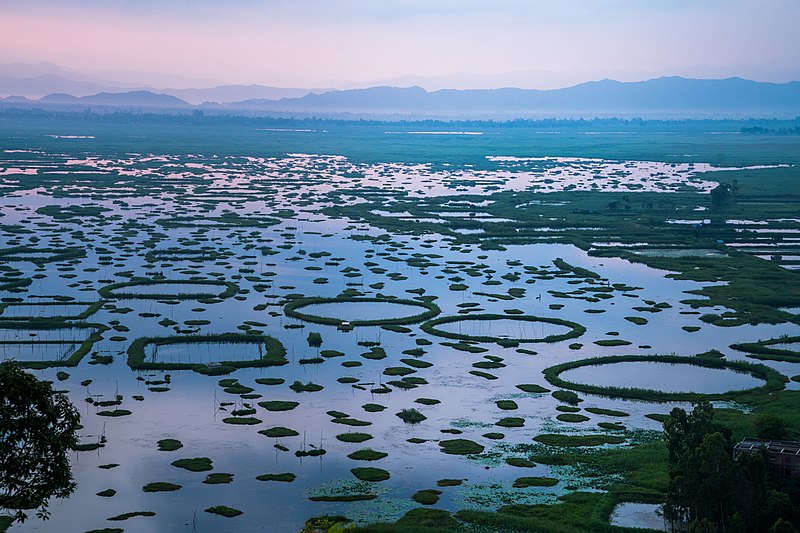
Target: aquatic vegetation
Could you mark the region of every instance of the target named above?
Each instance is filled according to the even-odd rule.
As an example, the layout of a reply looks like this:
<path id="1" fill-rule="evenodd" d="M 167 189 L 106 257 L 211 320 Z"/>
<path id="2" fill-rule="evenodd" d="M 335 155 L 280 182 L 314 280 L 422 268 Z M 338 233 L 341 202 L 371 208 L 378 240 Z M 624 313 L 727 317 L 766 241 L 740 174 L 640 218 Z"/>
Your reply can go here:
<path id="1" fill-rule="evenodd" d="M 157 442 L 158 448 L 161 451 L 175 451 L 183 447 L 183 445 L 180 440 L 174 439 L 162 439 Z"/>
<path id="2" fill-rule="evenodd" d="M 373 461 L 382 459 L 388 456 L 388 453 L 375 451 L 371 449 L 367 448 L 353 452 L 347 455 L 347 457 L 354 460 Z"/>
<path id="3" fill-rule="evenodd" d="M 439 314 L 439 307 L 432 302 L 394 298 L 332 298 L 314 297 L 312 298 L 301 298 L 290 300 L 284 307 L 284 313 L 290 317 L 313 323 L 340 326 L 344 321 L 354 327 L 361 326 L 373 326 L 413 324 L 425 321 Z M 299 309 L 313 305 L 343 303 L 353 303 L 355 302 L 393 304 L 424 308 L 423 312 L 417 314 L 399 318 L 350 320 L 346 317 L 336 318 L 312 315 L 304 313 Z"/>
<path id="4" fill-rule="evenodd" d="M 258 343 L 264 345 L 265 354 L 257 359 L 237 361 L 220 360 L 218 368 L 230 372 L 238 368 L 279 366 L 289 364 L 285 356 L 286 350 L 280 342 L 272 337 L 261 335 L 229 333 L 216 335 L 193 335 L 162 337 L 144 337 L 136 339 L 127 349 L 128 365 L 135 370 L 180 370 L 185 369 L 194 370 L 201 373 L 213 373 L 214 367 L 199 363 L 168 362 L 150 361 L 145 360 L 145 350 L 148 345 L 161 346 L 173 344 L 199 344 L 215 342 L 238 344 Z"/>
<path id="5" fill-rule="evenodd" d="M 709 143 L 707 135 L 653 135 L 652 122 L 612 143 L 607 135 L 539 135 L 530 124 L 469 126 L 490 133 L 468 146 L 455 139 L 435 145 L 423 137 L 382 139 L 386 124 L 302 122 L 331 132 L 254 133 L 261 124 L 298 125 L 251 116 L 252 132 L 210 115 L 182 124 L 121 123 L 119 117 L 64 119 L 64 129 L 91 128 L 98 142 L 71 140 L 71 146 L 42 135 L 41 118 L 5 121 L 12 149 L 33 142 L 41 152 L 0 152 L 0 168 L 36 167 L 36 174 L 4 174 L 2 227 L 10 253 L 0 249 L 0 351 L 32 357 L 45 378 L 58 381 L 89 412 L 77 450 L 124 453 L 120 429 L 143 437 L 140 461 L 122 461 L 113 475 L 128 477 L 140 470 L 155 480 L 165 452 L 191 447 L 192 454 L 214 456 L 221 450 L 248 449 L 225 457 L 225 473 L 214 473 L 210 458 L 183 482 L 184 489 L 152 497 L 160 519 L 192 493 L 207 507 L 212 496 L 254 483 L 248 460 L 273 462 L 281 468 L 257 477 L 267 505 L 232 499 L 246 514 L 237 522 L 243 529 L 268 521 L 296 526 L 329 501 L 365 530 L 372 520 L 401 520 L 372 529 L 599 531 L 608 529 L 608 515 L 619 501 L 658 500 L 666 487 L 666 454 L 653 421 L 666 419 L 617 398 L 660 400 L 659 394 L 587 389 L 539 377 L 545 366 L 613 351 L 592 343 L 638 346 L 636 353 L 679 352 L 688 335 L 708 352 L 692 359 L 722 361 L 727 336 L 743 338 L 739 324 L 774 322 L 775 339 L 797 323 L 797 273 L 789 272 L 792 233 L 754 232 L 758 229 L 796 231 L 796 205 L 781 196 L 792 186 L 793 169 L 721 170 L 715 167 L 789 160 L 790 138 L 770 139 L 756 150 L 751 139 L 733 135 Z M 747 200 L 698 228 L 667 221 L 712 216 L 692 209 L 708 205 L 707 182 L 737 177 Z M 797 433 L 793 405 L 778 389 L 783 376 L 765 373 L 768 386 L 734 395 L 745 411 L 787 414 L 790 435 Z M 103 477 L 114 463 L 95 468 L 87 464 L 75 475 L 84 498 L 107 486 L 105 505 L 127 497 L 116 480 Z M 547 158 L 499 161 L 485 154 L 515 153 L 525 147 L 576 154 L 591 150 L 599 160 Z M 95 341 L 43 345 L 46 328 L 83 327 L 88 319 L 99 323 L 83 330 Z M 392 477 L 380 483 L 360 481 L 345 469 L 368 464 L 384 466 Z M 748 413 L 721 407 L 720 416 L 738 436 L 753 430 Z M 575 324 L 524 320 L 547 312 L 578 321 L 589 336 L 559 339 L 557 334 L 576 334 Z M 428 419 L 414 426 L 390 415 L 413 403 Z M 467 335 L 454 338 L 425 331 L 419 323 L 452 318 L 434 328 Z M 77 349 L 92 363 L 65 371 Z M 794 350 L 789 341 L 743 352 L 760 358 L 759 349 Z M 141 360 L 127 371 L 120 356 L 126 349 Z M 96 412 L 134 411 L 116 421 L 97 417 Z M 688 144 L 699 147 L 696 160 L 677 155 Z M 104 521 L 106 510 L 86 509 L 87 519 Z M 191 135 L 179 155 L 171 141 Z M 455 455 L 424 462 L 435 449 Z M 54 520 L 63 519 L 70 505 L 54 509 Z M 783 254 L 781 261 L 756 258 L 755 254 Z M 421 464 L 429 481 L 414 485 Z M 215 121 L 213 142 L 202 122 Z M 364 427 L 372 434 L 332 432 Z M 634 152 L 664 163 L 632 160 Z M 768 224 L 727 223 L 734 217 Z M 438 509 L 407 509 L 437 503 Z"/>
<path id="6" fill-rule="evenodd" d="M 243 514 L 242 511 L 224 505 L 214 506 L 203 510 L 208 513 L 213 514 L 219 515 L 228 518 L 232 518 Z"/>
<path id="7" fill-rule="evenodd" d="M 378 482 L 390 479 L 390 473 L 383 469 L 371 467 L 359 467 L 351 469 L 352 474 L 361 481 Z"/>
<path id="8" fill-rule="evenodd" d="M 536 466 L 535 463 L 527 459 L 519 457 L 506 457 L 505 461 L 508 465 L 516 467 L 525 468 L 532 468 Z"/>
<path id="9" fill-rule="evenodd" d="M 293 482 L 296 478 L 296 475 L 292 473 L 279 473 L 277 474 L 264 474 L 256 476 L 256 480 L 263 481 Z"/>
<path id="10" fill-rule="evenodd" d="M 514 488 L 543 487 L 551 487 L 558 484 L 558 479 L 545 477 L 520 477 L 515 480 L 513 484 Z"/>
<path id="11" fill-rule="evenodd" d="M 208 471 L 213 469 L 212 460 L 208 458 L 202 457 L 200 458 L 189 458 L 177 460 L 171 463 L 173 466 L 195 472 L 199 472 Z"/>
<path id="12" fill-rule="evenodd" d="M 598 446 L 609 444 L 620 444 L 626 441 L 624 438 L 615 436 L 598 434 L 571 435 L 561 434 L 542 434 L 534 437 L 534 440 L 543 444 L 551 446 L 568 447 Z"/>
<path id="13" fill-rule="evenodd" d="M 298 432 L 289 428 L 278 426 L 267 429 L 261 430 L 260 429 L 259 433 L 265 436 L 273 438 L 281 438 L 298 436 L 300 434 Z"/>
<path id="14" fill-rule="evenodd" d="M 469 335 L 447 331 L 437 328 L 437 326 L 468 321 L 479 321 L 510 320 L 528 322 L 538 322 L 567 327 L 569 331 L 559 334 L 553 334 L 538 338 L 513 338 L 516 342 L 531 343 L 552 343 L 578 337 L 585 334 L 586 328 L 577 323 L 555 318 L 526 315 L 478 314 L 466 316 L 448 316 L 430 320 L 420 326 L 422 330 L 429 334 L 462 341 L 485 342 L 501 342 L 508 339 L 504 337 L 497 337 L 485 335 Z"/>
<path id="15" fill-rule="evenodd" d="M 497 426 L 510 428 L 519 427 L 523 427 L 525 423 L 525 419 L 520 417 L 506 417 L 496 422 Z"/>
<path id="16" fill-rule="evenodd" d="M 107 520 L 112 521 L 124 521 L 132 518 L 139 517 L 152 517 L 156 515 L 156 513 L 151 511 L 135 511 L 131 512 L 124 513 L 107 518 Z"/>
<path id="17" fill-rule="evenodd" d="M 417 410 L 413 408 L 407 408 L 409 409 L 404 409 L 397 413 L 396 414 L 400 419 L 409 424 L 414 424 L 419 423 L 427 419 L 427 417 Z"/>
<path id="18" fill-rule="evenodd" d="M 559 421 L 570 423 L 578 423 L 588 421 L 590 418 L 586 416 L 578 414 L 568 413 L 563 413 L 556 416 Z"/>
<path id="19" fill-rule="evenodd" d="M 239 289 L 236 283 L 217 280 L 159 280 L 144 278 L 134 278 L 129 281 L 110 284 L 99 289 L 98 292 L 102 298 L 111 298 L 130 299 L 130 298 L 159 300 L 170 299 L 180 300 L 208 298 L 216 298 L 221 299 L 228 298 L 236 294 Z M 178 293 L 136 292 L 137 287 L 146 287 L 171 286 L 174 285 L 184 286 L 188 288 L 195 286 L 216 286 L 224 289 L 217 293 L 198 292 Z"/>
<path id="20" fill-rule="evenodd" d="M 354 432 L 352 433 L 345 433 L 336 435 L 336 439 L 343 442 L 354 443 L 360 443 L 373 438 L 373 436 L 369 434 L 365 433 Z"/>
<path id="21" fill-rule="evenodd" d="M 598 394 L 613 397 L 621 397 L 660 401 L 691 401 L 701 399 L 731 399 L 756 392 L 766 392 L 782 390 L 788 378 L 769 367 L 736 361 L 727 361 L 718 359 L 665 355 L 649 356 L 627 355 L 589 358 L 557 365 L 544 370 L 545 378 L 554 385 L 587 393 Z M 717 394 L 703 394 L 692 392 L 676 392 L 614 387 L 607 387 L 567 382 L 558 376 L 565 371 L 580 367 L 619 363 L 624 362 L 647 362 L 679 364 L 716 369 L 727 369 L 748 373 L 765 381 L 762 386 L 750 389 L 730 391 Z"/>
<path id="22" fill-rule="evenodd" d="M 776 338 L 746 343 L 736 343 L 729 346 L 736 350 L 748 353 L 748 356 L 756 359 L 792 362 L 800 361 L 800 350 L 785 348 L 780 347 L 783 345 L 787 345 L 791 346 L 800 343 L 800 336 L 784 336 Z"/>
<path id="23" fill-rule="evenodd" d="M 437 503 L 442 492 L 438 490 L 434 489 L 424 489 L 416 492 L 411 496 L 414 501 L 423 505 L 433 505 Z"/>
<path id="24" fill-rule="evenodd" d="M 176 491 L 182 488 L 181 485 L 165 482 L 154 482 L 143 486 L 142 491 L 145 492 L 169 492 Z"/>
<path id="25" fill-rule="evenodd" d="M 452 439 L 450 440 L 445 440 L 439 441 L 439 445 L 442 449 L 441 451 L 447 454 L 456 455 L 474 455 L 482 453 L 485 447 L 473 441 L 466 439 Z"/>
<path id="26" fill-rule="evenodd" d="M 234 474 L 228 473 L 211 473 L 213 474 L 208 474 L 206 478 L 203 482 L 205 484 L 227 484 L 233 481 Z"/>

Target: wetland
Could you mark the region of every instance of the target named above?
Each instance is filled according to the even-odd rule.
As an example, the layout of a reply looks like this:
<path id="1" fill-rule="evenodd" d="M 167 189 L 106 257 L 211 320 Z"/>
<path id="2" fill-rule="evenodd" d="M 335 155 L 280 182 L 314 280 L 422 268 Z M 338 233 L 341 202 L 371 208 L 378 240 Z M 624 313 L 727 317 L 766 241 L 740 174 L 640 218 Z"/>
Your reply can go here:
<path id="1" fill-rule="evenodd" d="M 430 530 L 497 531 L 509 530 L 620 531 L 635 527 L 663 530 L 656 513 L 667 490 L 667 457 L 661 420 L 675 407 L 690 408 L 693 399 L 710 398 L 735 437 L 753 436 L 752 417 L 767 412 L 786 418 L 788 437 L 800 438 L 798 329 L 800 301 L 800 139 L 741 135 L 738 123 L 623 126 L 624 132 L 592 131 L 591 124 L 544 132 L 537 125 L 486 123 L 464 125 L 281 121 L 238 125 L 105 119 L 69 115 L 56 119 L 0 118 L 0 360 L 14 359 L 65 394 L 81 412 L 80 447 L 72 453 L 75 494 L 50 504 L 51 519 L 11 524 L 9 531 L 85 531 L 120 527 L 130 531 L 260 531 L 267 522 L 277 531 L 300 531 L 312 516 L 344 516 L 366 530 L 430 525 Z M 711 203 L 711 190 L 735 181 L 737 198 L 724 208 Z M 420 135 L 434 132 L 473 131 L 482 135 Z"/>

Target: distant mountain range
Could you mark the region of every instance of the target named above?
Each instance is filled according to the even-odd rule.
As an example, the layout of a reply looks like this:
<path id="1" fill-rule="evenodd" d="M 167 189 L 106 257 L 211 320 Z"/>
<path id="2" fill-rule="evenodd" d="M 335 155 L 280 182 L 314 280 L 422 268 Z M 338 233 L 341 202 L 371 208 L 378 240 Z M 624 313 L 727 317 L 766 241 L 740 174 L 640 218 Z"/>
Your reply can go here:
<path id="1" fill-rule="evenodd" d="M 35 101 L 17 97 L 0 99 L 4 105 L 36 105 L 80 107 L 126 107 L 140 109 L 202 110 L 212 113 L 341 116 L 388 115 L 439 118 L 484 118 L 497 117 L 629 115 L 634 114 L 680 116 L 773 116 L 781 118 L 800 116 L 800 82 L 776 83 L 757 82 L 738 78 L 711 80 L 666 77 L 640 82 L 622 82 L 606 80 L 585 83 L 562 89 L 544 90 L 510 88 L 465 90 L 444 89 L 430 92 L 418 87 L 401 88 L 389 87 L 327 91 L 319 94 L 300 89 L 281 89 L 258 86 L 223 86 L 207 89 L 108 91 L 80 97 L 61 92 L 47 95 Z M 206 99 L 223 94 L 245 97 L 239 101 L 209 103 Z M 202 100 L 204 104 L 194 105 L 176 95 L 183 95 L 195 102 Z M 271 97 L 248 98 L 254 94 L 266 94 Z M 55 76 L 47 73 L 37 78 Z"/>
<path id="2" fill-rule="evenodd" d="M 145 90 L 156 93 L 174 96 L 192 104 L 200 104 L 204 102 L 231 102 L 252 99 L 275 99 L 300 97 L 313 92 L 323 92 L 331 90 L 327 88 L 287 88 L 258 85 L 219 85 L 208 87 L 169 88 L 146 86 L 128 83 L 118 79 L 111 80 L 63 69 L 52 63 L 14 63 L 0 64 L 0 97 L 15 95 L 34 99 L 53 94 L 66 94 L 79 97 L 94 95 L 101 92 L 120 93 L 135 90 Z M 199 84 L 202 80 L 188 80 L 174 79 L 188 84 L 194 81 Z M 133 77 L 129 72 L 125 77 Z M 152 78 L 158 75 L 148 74 Z"/>
<path id="3" fill-rule="evenodd" d="M 404 88 L 380 87 L 328 92 L 278 100 L 248 100 L 229 104 L 228 108 L 307 112 L 333 111 L 358 113 L 371 112 L 396 113 L 476 113 L 481 114 L 504 113 L 613 113 L 617 112 L 680 113 L 800 113 L 800 82 L 778 84 L 757 82 L 736 78 L 720 80 L 701 80 L 671 77 L 639 82 L 622 82 L 607 80 L 585 83 L 564 89 L 542 90 L 512 88 L 468 90 L 441 90 L 428 92 L 418 87 Z"/>

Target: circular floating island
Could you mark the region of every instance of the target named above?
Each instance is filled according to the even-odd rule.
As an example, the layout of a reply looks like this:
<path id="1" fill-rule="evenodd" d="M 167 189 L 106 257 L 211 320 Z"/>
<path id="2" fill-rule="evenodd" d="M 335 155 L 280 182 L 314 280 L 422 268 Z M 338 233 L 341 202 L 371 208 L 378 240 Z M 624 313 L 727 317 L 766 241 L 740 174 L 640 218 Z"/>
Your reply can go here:
<path id="1" fill-rule="evenodd" d="M 783 389 L 786 377 L 769 367 L 737 361 L 726 361 L 696 357 L 668 356 L 629 355 L 591 358 L 557 365 L 544 370 L 545 378 L 555 386 L 591 394 L 656 401 L 689 401 L 699 399 L 711 400 L 728 399 L 747 393 L 758 392 L 769 392 Z"/>
<path id="2" fill-rule="evenodd" d="M 285 305 L 284 312 L 287 316 L 318 324 L 333 325 L 341 327 L 347 325 L 351 327 L 362 326 L 397 325 L 418 323 L 430 319 L 439 314 L 440 310 L 438 306 L 431 302 L 403 299 L 375 298 L 335 298 L 314 297 L 293 299 Z"/>
<path id="3" fill-rule="evenodd" d="M 235 283 L 216 280 L 168 280 L 134 279 L 130 281 L 117 283 L 101 287 L 98 292 L 103 298 L 134 299 L 172 299 L 225 298 L 235 295 L 238 291 L 238 287 Z"/>
<path id="4" fill-rule="evenodd" d="M 585 333 L 585 328 L 580 324 L 562 319 L 529 315 L 485 314 L 462 316 L 448 316 L 430 320 L 422 325 L 421 329 L 429 334 L 458 340 L 480 342 L 494 342 L 501 343 L 509 341 L 514 341 L 524 343 L 550 343 L 579 337 Z"/>

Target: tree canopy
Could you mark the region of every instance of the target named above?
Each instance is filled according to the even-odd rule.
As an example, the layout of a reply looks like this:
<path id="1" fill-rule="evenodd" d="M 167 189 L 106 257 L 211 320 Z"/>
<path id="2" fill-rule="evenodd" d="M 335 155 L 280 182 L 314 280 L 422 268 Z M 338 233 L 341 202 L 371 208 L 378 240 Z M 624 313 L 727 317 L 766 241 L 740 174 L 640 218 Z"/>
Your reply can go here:
<path id="1" fill-rule="evenodd" d="M 21 521 L 27 517 L 23 510 L 36 510 L 38 516 L 46 518 L 48 501 L 52 497 L 63 498 L 69 496 L 75 489 L 68 455 L 77 443 L 77 431 L 80 419 L 78 411 L 63 394 L 54 393 L 50 383 L 42 381 L 24 370 L 15 362 L 0 363 L 0 509 L 15 510 L 15 518 Z"/>

